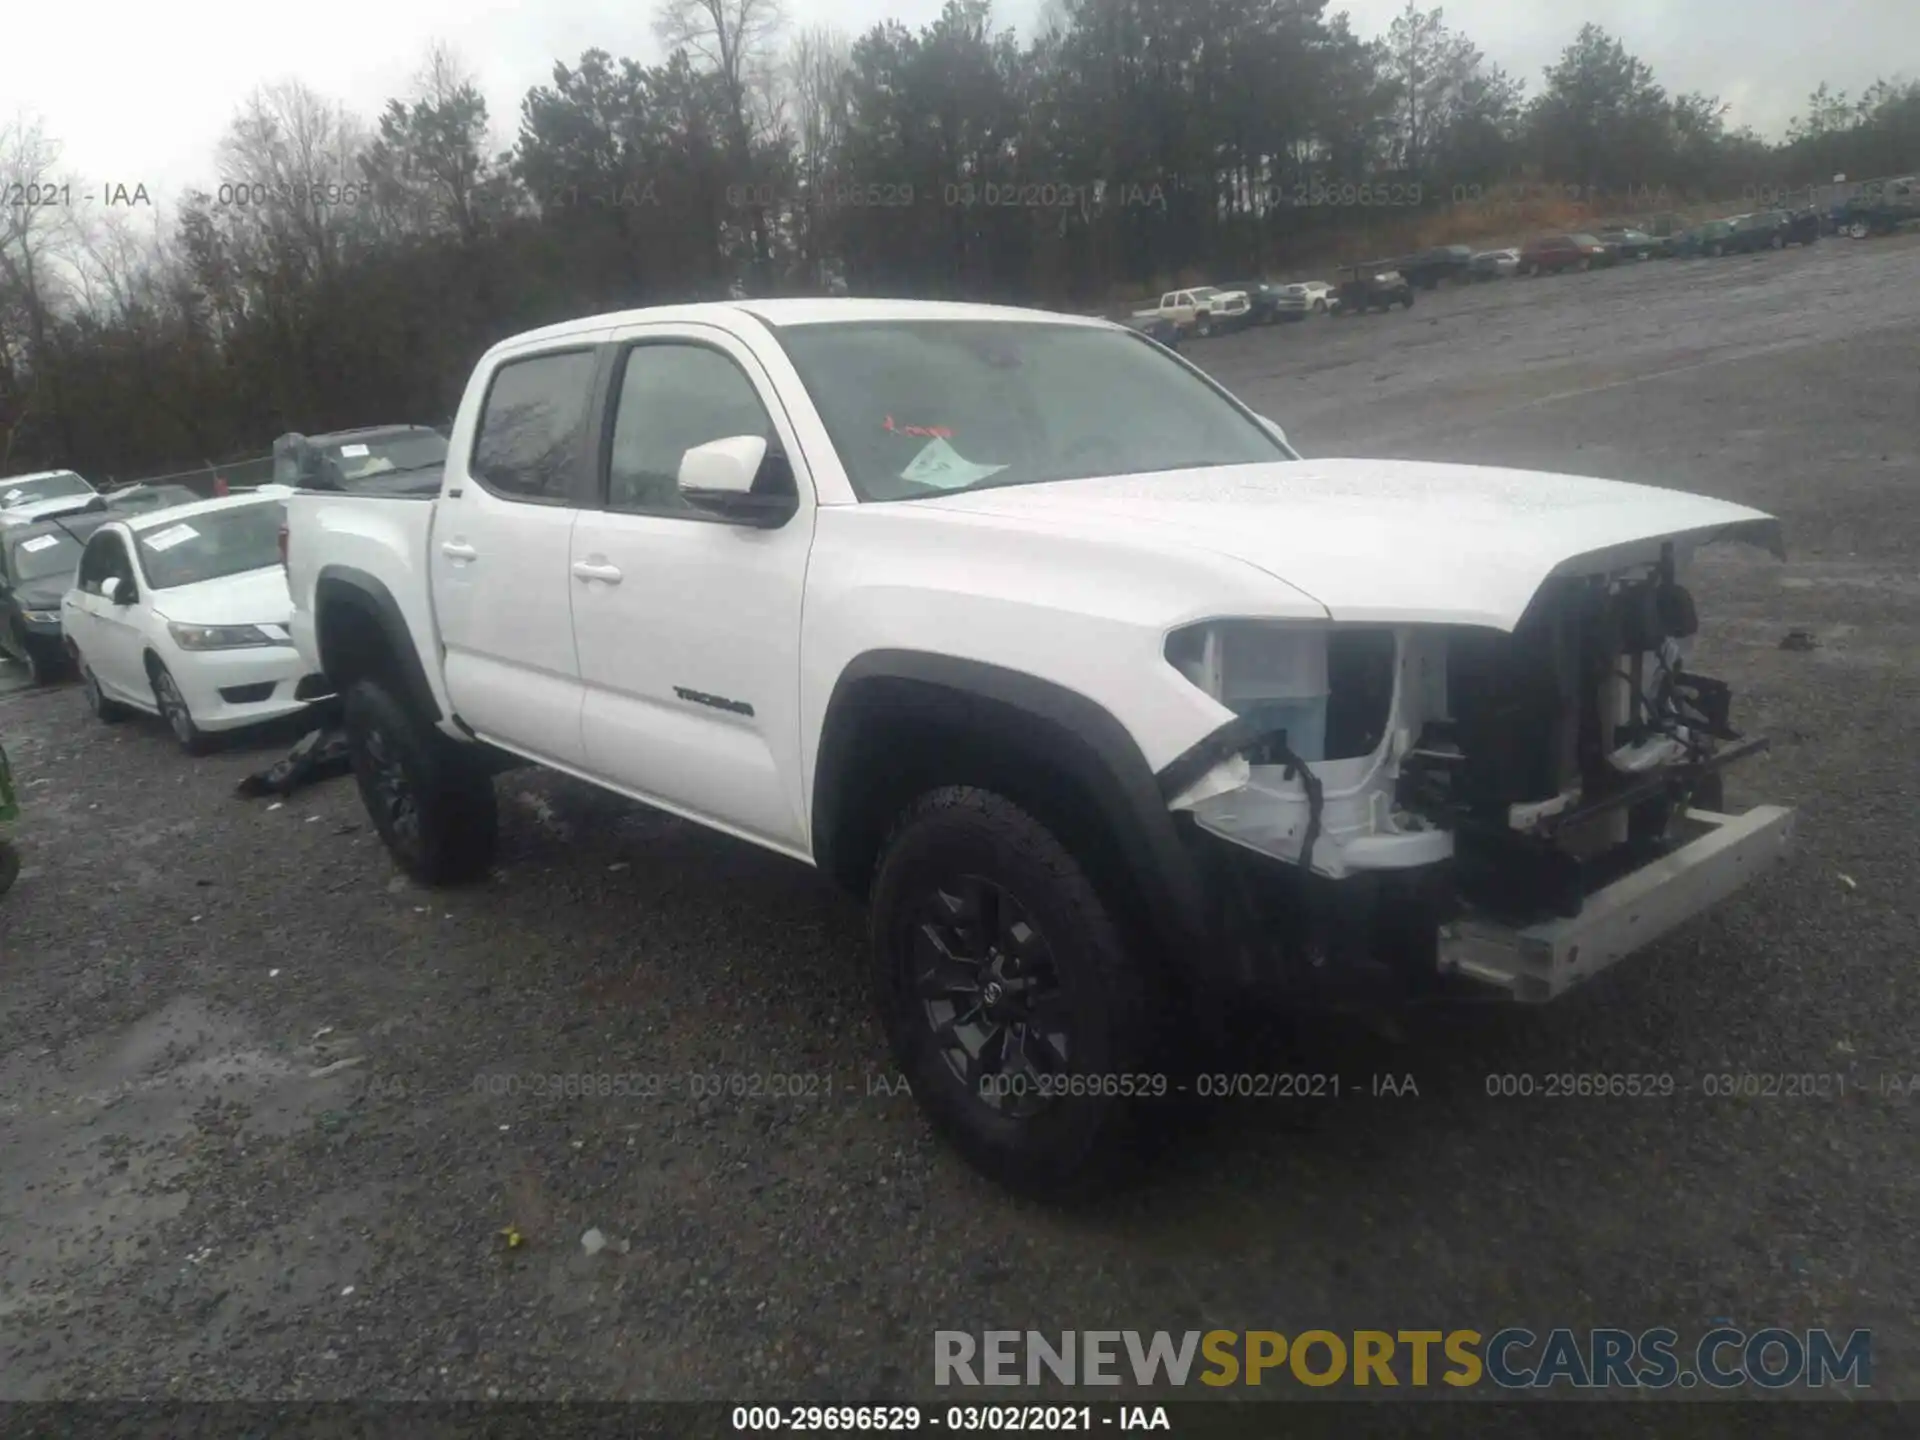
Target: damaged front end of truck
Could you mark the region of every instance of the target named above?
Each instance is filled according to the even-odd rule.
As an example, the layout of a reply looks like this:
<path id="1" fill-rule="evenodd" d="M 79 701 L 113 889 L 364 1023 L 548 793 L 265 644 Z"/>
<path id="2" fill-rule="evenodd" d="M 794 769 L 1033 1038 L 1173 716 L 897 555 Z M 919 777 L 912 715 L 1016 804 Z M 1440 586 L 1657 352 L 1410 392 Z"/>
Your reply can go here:
<path id="1" fill-rule="evenodd" d="M 1722 771 L 1767 747 L 1735 726 L 1730 688 L 1688 664 L 1699 617 L 1679 575 L 1691 542 L 1671 537 L 1554 566 L 1511 629 L 1445 624 L 1306 624 L 1232 620 L 1189 625 L 1167 638 L 1167 661 L 1236 716 L 1161 771 L 1161 789 L 1197 855 L 1235 985 L 1292 997 L 1417 999 L 1458 992 L 1548 1001 L 1732 894 L 1786 852 L 1793 811 L 1764 805 L 1734 816 L 1722 809 Z M 1781 551 L 1775 521 L 1721 532 Z"/>

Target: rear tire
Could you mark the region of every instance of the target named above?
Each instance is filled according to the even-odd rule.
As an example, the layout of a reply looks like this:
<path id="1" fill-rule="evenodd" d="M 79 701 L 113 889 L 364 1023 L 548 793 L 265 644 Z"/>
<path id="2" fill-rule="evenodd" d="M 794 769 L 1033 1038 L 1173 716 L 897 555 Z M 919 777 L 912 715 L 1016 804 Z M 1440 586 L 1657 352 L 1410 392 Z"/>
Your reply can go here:
<path id="1" fill-rule="evenodd" d="M 924 794 L 901 815 L 881 850 L 870 898 L 870 960 L 874 997 L 893 1053 L 929 1123 L 978 1170 L 1014 1192 L 1053 1199 L 1080 1198 L 1118 1177 L 1136 1153 L 1144 1107 L 1137 1094 L 1103 1093 L 1155 1072 L 1151 971 L 1077 860 L 1044 824 L 1006 798 L 986 790 L 955 785 Z"/>
<path id="2" fill-rule="evenodd" d="M 80 660 L 80 669 L 83 691 L 90 711 L 103 723 L 112 724 L 125 720 L 131 713 L 128 707 L 105 696 L 95 675 L 85 661 Z"/>
<path id="3" fill-rule="evenodd" d="M 415 716 L 377 682 L 362 679 L 348 689 L 343 715 L 353 772 L 366 810 L 396 863 L 408 876 L 428 886 L 452 885 L 478 878 L 489 870 L 497 845 L 498 809 L 492 778 L 464 749 Z"/>

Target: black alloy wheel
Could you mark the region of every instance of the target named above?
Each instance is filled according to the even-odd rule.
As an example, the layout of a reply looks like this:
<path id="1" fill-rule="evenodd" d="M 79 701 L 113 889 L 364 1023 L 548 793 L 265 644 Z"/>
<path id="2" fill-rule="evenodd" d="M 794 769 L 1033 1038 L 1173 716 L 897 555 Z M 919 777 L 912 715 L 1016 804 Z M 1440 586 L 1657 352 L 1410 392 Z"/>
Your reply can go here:
<path id="1" fill-rule="evenodd" d="M 1053 1102 L 1045 1090 L 1050 1078 L 1065 1075 L 1072 1050 L 1071 1017 L 1049 944 L 1026 909 L 998 882 L 981 875 L 958 875 L 927 888 L 918 899 L 910 932 L 901 938 L 912 958 L 915 992 L 938 1053 L 955 1079 L 992 1111 L 1012 1119 L 1026 1119 Z"/>

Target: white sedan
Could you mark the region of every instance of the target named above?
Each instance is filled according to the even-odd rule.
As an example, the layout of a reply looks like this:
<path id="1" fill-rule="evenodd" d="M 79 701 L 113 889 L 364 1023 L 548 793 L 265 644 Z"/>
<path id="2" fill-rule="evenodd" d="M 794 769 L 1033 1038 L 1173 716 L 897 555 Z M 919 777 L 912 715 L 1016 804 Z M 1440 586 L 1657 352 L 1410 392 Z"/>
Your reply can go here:
<path id="1" fill-rule="evenodd" d="M 190 754 L 204 751 L 208 735 L 296 714 L 330 693 L 324 678 L 308 673 L 287 632 L 291 606 L 279 544 L 286 508 L 282 496 L 255 493 L 199 502 L 107 524 L 94 533 L 82 554 L 74 585 L 61 602 L 64 633 L 75 654 L 90 706 L 101 720 L 114 721 L 131 709 L 161 716 Z"/>

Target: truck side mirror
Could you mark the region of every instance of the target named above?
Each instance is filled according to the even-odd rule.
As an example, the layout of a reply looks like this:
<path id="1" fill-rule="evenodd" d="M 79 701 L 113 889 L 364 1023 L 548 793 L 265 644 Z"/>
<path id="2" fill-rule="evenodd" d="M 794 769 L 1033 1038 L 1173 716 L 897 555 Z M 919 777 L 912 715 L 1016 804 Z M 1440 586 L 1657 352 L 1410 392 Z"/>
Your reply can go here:
<path id="1" fill-rule="evenodd" d="M 138 596 L 137 586 L 131 578 L 123 576 L 115 580 L 110 590 L 110 601 L 116 606 L 124 607 L 136 604 Z"/>
<path id="2" fill-rule="evenodd" d="M 678 491 L 691 506 L 734 523 L 771 529 L 784 525 L 798 510 L 798 495 L 791 466 L 783 453 L 771 449 L 763 436 L 743 435 L 720 439 L 690 448 L 682 457 L 677 477 Z"/>

